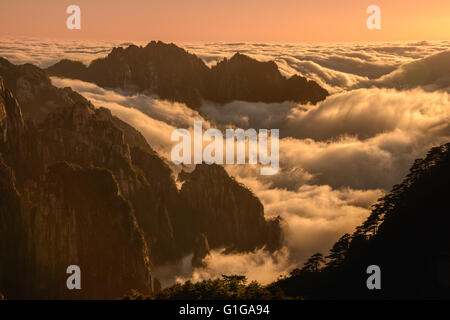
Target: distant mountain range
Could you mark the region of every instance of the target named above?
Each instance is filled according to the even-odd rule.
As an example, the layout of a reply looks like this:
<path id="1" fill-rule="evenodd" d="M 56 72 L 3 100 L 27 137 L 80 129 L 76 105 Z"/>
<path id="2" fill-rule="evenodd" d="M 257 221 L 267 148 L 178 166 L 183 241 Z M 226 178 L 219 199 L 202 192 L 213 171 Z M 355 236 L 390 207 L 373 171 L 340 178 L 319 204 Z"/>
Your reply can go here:
<path id="1" fill-rule="evenodd" d="M 173 44 L 152 41 L 144 47 L 131 45 L 125 49 L 121 47 L 113 48 L 107 57 L 94 60 L 87 66 L 80 62 L 68 60 L 63 60 L 46 69 L 48 75 L 76 79 L 95 83 L 101 87 L 122 89 L 134 93 L 144 93 L 150 95 L 156 95 L 162 99 L 184 103 L 191 108 L 198 108 L 206 100 L 222 104 L 236 100 L 270 103 L 274 102 L 293 101 L 304 104 L 309 103 L 314 104 L 323 100 L 328 96 L 328 92 L 313 81 L 297 75 L 287 78 L 281 75 L 275 62 L 260 62 L 238 52 L 229 59 L 224 59 L 209 69 L 202 60 L 196 56 Z"/>
<path id="2" fill-rule="evenodd" d="M 112 115 L 108 109 L 95 107 L 83 97 L 69 88 L 60 89 L 53 86 L 44 70 L 30 64 L 14 65 L 0 57 L 0 291 L 8 298 L 118 298 L 131 288 L 150 293 L 154 284 L 150 267 L 176 260 L 194 251 L 196 265 L 200 264 L 206 248 L 224 248 L 236 252 L 249 251 L 263 247 L 273 251 L 281 245 L 280 219 L 265 220 L 263 204 L 248 189 L 231 178 L 221 166 L 200 165 L 191 173 L 182 173 L 183 185 L 178 191 L 171 170 L 165 162 L 149 145 L 143 136 L 131 126 Z M 80 265 L 83 276 L 83 290 L 68 291 L 65 286 L 67 267 L 73 264 Z"/>

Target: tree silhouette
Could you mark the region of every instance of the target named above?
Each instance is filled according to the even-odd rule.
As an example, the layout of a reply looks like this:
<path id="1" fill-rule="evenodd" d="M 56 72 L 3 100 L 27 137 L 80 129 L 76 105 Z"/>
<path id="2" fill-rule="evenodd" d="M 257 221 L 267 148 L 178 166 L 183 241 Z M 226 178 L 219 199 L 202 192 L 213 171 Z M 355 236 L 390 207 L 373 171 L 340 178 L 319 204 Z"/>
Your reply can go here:
<path id="1" fill-rule="evenodd" d="M 320 271 L 320 267 L 325 261 L 322 254 L 320 253 L 315 253 L 306 261 L 302 269 L 301 268 L 301 272 L 316 272 Z"/>
<path id="2" fill-rule="evenodd" d="M 276 282 L 272 287 L 280 287 L 288 297 L 319 298 L 386 298 L 415 299 L 420 298 L 435 299 L 450 298 L 450 293 L 447 274 L 437 270 L 447 270 L 450 263 L 450 242 L 448 238 L 448 227 L 450 220 L 448 205 L 448 197 L 450 186 L 450 143 L 432 148 L 424 159 L 417 159 L 402 182 L 392 187 L 391 191 L 377 201 L 367 219 L 356 230 L 352 235 L 346 234 L 341 237 L 330 250 L 325 267 L 318 272 L 310 272 L 318 269 L 312 256 L 306 263 L 302 270 L 295 269 L 287 277 Z M 365 287 L 366 267 L 374 263 L 389 272 L 384 273 L 383 280 L 386 285 L 382 291 L 370 291 Z"/>
<path id="3" fill-rule="evenodd" d="M 330 260 L 326 263 L 327 267 L 340 265 L 344 260 L 345 258 L 350 245 L 351 236 L 347 233 L 346 233 L 338 240 L 330 250 L 330 254 L 325 257 Z"/>

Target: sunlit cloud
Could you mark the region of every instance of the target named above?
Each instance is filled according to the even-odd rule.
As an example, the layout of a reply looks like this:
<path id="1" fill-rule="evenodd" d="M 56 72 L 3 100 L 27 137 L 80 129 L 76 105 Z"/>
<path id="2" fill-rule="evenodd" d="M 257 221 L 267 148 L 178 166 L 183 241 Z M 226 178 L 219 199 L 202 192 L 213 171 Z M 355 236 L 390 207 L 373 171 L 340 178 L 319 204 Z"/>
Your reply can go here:
<path id="1" fill-rule="evenodd" d="M 395 184 L 400 182 L 415 159 L 424 156 L 429 148 L 450 140 L 450 114 L 447 76 L 448 72 L 447 53 L 449 43 L 439 42 L 430 43 L 317 45 L 253 44 L 244 43 L 186 44 L 188 50 L 197 54 L 209 65 L 240 51 L 260 60 L 275 60 L 284 75 L 301 74 L 317 81 L 333 94 L 316 105 L 301 105 L 290 102 L 266 104 L 235 101 L 222 106 L 206 101 L 197 112 L 183 104 L 164 101 L 154 97 L 101 88 L 93 84 L 81 81 L 52 77 L 52 83 L 59 87 L 69 86 L 87 98 L 97 107 L 107 107 L 115 115 L 139 130 L 153 148 L 170 162 L 170 151 L 174 144 L 170 139 L 171 132 L 177 128 L 192 129 L 194 120 L 202 121 L 205 127 L 224 127 L 280 129 L 280 172 L 272 176 L 261 176 L 257 165 L 226 165 L 227 172 L 251 189 L 263 202 L 266 217 L 280 216 L 285 220 L 283 249 L 274 256 L 262 251 L 246 254 L 225 254 L 215 249 L 208 258 L 206 269 L 192 269 L 189 255 L 175 265 L 157 267 L 155 274 L 166 284 L 187 279 L 201 280 L 227 273 L 245 274 L 251 279 L 267 283 L 302 263 L 310 255 L 318 251 L 325 252 L 344 232 L 350 232 L 368 216 L 371 205 Z M 44 67 L 62 57 L 80 60 L 87 64 L 94 58 L 107 54 L 95 52 L 93 45 L 86 43 L 83 52 L 67 54 L 56 47 L 45 56 L 45 49 L 38 44 L 30 51 L 20 51 L 18 42 L 16 48 L 8 51 L 8 58 L 17 63 L 32 62 Z M 418 70 L 428 70 L 426 81 L 411 83 L 411 74 L 417 74 Z M 0 49 L 1 56 L 6 49 Z"/>

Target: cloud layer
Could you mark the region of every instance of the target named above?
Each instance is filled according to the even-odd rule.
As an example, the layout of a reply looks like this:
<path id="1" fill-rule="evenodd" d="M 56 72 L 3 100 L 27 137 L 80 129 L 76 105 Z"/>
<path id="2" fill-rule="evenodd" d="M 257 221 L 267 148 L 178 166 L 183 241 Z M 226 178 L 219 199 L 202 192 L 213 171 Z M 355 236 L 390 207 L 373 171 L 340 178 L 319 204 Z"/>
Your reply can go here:
<path id="1" fill-rule="evenodd" d="M 361 81 L 374 80 L 395 71 L 401 66 L 450 49 L 450 41 L 421 41 L 414 42 L 347 43 L 195 43 L 177 42 L 176 44 L 197 55 L 208 65 L 213 65 L 225 57 L 229 57 L 238 52 L 243 53 L 261 61 L 274 60 L 285 75 L 300 74 L 316 81 L 332 93 L 355 86 Z M 8 59 L 13 63 L 32 63 L 45 68 L 64 58 L 79 60 L 86 64 L 97 58 L 106 56 L 114 46 L 126 46 L 131 43 L 127 41 L 59 41 L 48 39 L 32 39 L 10 38 L 2 37 L 0 41 L 0 56 Z M 137 45 L 146 45 L 146 42 L 133 42 Z"/>
<path id="2" fill-rule="evenodd" d="M 103 89 L 93 84 L 75 80 L 52 78 L 53 83 L 60 87 L 70 86 L 90 100 L 96 107 L 105 106 L 114 114 L 138 129 L 159 154 L 169 159 L 171 148 L 176 144 L 170 141 L 171 132 L 177 128 L 191 128 L 195 119 L 202 121 L 204 126 L 249 128 L 280 129 L 280 172 L 272 176 L 261 176 L 257 165 L 226 165 L 227 171 L 251 189 L 262 200 L 267 217 L 280 215 L 286 220 L 284 249 L 272 257 L 262 250 L 249 254 L 223 255 L 220 250 L 213 251 L 204 270 L 192 270 L 189 255 L 177 265 L 160 267 L 155 270 L 156 275 L 166 284 L 185 279 L 199 280 L 231 273 L 245 274 L 250 278 L 266 283 L 302 264 L 308 256 L 318 251 L 325 252 L 343 233 L 352 231 L 370 213 L 370 206 L 396 183 L 400 182 L 415 158 L 423 157 L 429 147 L 450 141 L 449 52 L 450 42 L 439 42 L 359 44 L 261 44 L 235 43 L 179 44 L 203 59 L 209 65 L 238 51 L 261 60 L 275 60 L 285 75 L 298 73 L 318 81 L 333 94 L 318 105 L 300 105 L 290 102 L 271 104 L 236 101 L 221 106 L 206 101 L 198 113 L 180 103 L 173 103 L 142 95 L 130 95 L 123 92 Z M 6 40 L 0 43 L 0 54 L 15 63 L 32 62 L 44 67 L 62 58 L 74 58 L 87 63 L 95 58 L 106 54 L 112 46 L 121 42 L 77 42 L 65 43 Z"/>
<path id="3" fill-rule="evenodd" d="M 423 156 L 431 146 L 448 141 L 450 137 L 449 120 L 449 98 L 447 93 L 439 92 L 432 93 L 417 89 L 406 91 L 372 88 L 341 92 L 332 96 L 316 106 L 300 106 L 288 103 L 280 104 L 251 104 L 243 102 L 234 102 L 221 107 L 206 103 L 199 114 L 183 105 L 140 95 L 128 96 L 115 91 L 102 89 L 94 85 L 75 80 L 52 78 L 53 83 L 58 86 L 70 86 L 92 101 L 97 106 L 106 106 L 116 115 L 141 131 L 148 141 L 159 153 L 168 158 L 174 143 L 170 141 L 170 134 L 177 128 L 191 128 L 194 120 L 199 120 L 209 127 L 211 122 L 246 128 L 277 128 L 289 135 L 280 140 L 280 173 L 272 176 L 260 176 L 258 166 L 226 165 L 228 172 L 254 191 L 264 204 L 266 216 L 282 216 L 285 220 L 285 251 L 275 259 L 262 252 L 245 255 L 223 255 L 216 250 L 209 260 L 209 267 L 204 270 L 193 270 L 186 261 L 179 266 L 172 266 L 159 276 L 165 281 L 172 281 L 189 278 L 200 279 L 236 272 L 247 274 L 250 278 L 265 281 L 287 272 L 294 266 L 299 264 L 316 251 L 326 251 L 341 234 L 351 231 L 368 216 L 371 205 L 394 184 L 400 182 L 415 158 Z"/>

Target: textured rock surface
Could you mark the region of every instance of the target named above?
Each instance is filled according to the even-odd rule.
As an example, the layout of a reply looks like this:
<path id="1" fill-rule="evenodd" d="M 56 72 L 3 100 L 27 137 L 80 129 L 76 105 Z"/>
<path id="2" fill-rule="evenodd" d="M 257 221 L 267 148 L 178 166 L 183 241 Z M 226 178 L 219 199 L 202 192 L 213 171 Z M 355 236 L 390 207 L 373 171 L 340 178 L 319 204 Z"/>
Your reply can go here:
<path id="1" fill-rule="evenodd" d="M 100 86 L 158 95 L 160 98 L 184 103 L 193 108 L 199 107 L 204 99 L 220 103 L 226 103 L 234 100 L 270 102 L 294 101 L 302 103 L 315 103 L 325 99 L 329 93 L 315 82 L 297 75 L 288 79 L 282 76 L 274 62 L 259 62 L 247 56 L 237 53 L 230 59 L 225 59 L 210 69 L 204 63 L 201 59 L 172 44 L 152 41 L 146 47 L 139 47 L 132 45 L 125 49 L 115 47 L 107 57 L 95 60 L 87 67 L 79 62 L 67 60 L 63 60 L 48 68 L 47 72 L 51 75 L 78 79 L 95 83 Z"/>
<path id="2" fill-rule="evenodd" d="M 0 130 L 3 134 L 0 146 L 1 153 L 9 156 L 10 166 L 0 156 L 0 286 L 9 298 L 118 298 L 131 287 L 151 293 L 150 262 L 146 243 L 129 203 L 120 195 L 118 184 L 111 172 L 105 169 L 85 168 L 64 163 L 49 164 L 59 161 L 58 157 L 70 159 L 69 153 L 62 147 L 72 148 L 72 158 L 77 156 L 76 149 L 81 143 L 70 145 L 70 141 L 51 117 L 38 128 L 24 126 L 19 107 L 11 92 L 5 88 L 0 79 Z M 66 287 L 67 267 L 73 264 L 80 266 L 82 273 L 82 290 L 69 291 Z M 89 129 L 75 106 L 67 116 L 78 120 L 73 123 L 61 122 L 67 126 L 78 124 L 78 130 Z M 14 172 L 19 172 L 21 180 L 17 191 Z M 129 151 L 118 148 L 119 153 Z"/>
<path id="3" fill-rule="evenodd" d="M 25 229 L 21 217 L 20 195 L 16 187 L 16 182 L 13 169 L 7 165 L 2 154 L 7 154 L 10 161 L 14 161 L 17 157 L 20 139 L 23 129 L 23 122 L 17 102 L 10 91 L 6 89 L 2 80 L 0 77 L 0 287 L 4 293 L 6 288 L 11 289 L 24 285 L 23 276 L 18 270 L 23 263 L 26 247 Z"/>
<path id="4" fill-rule="evenodd" d="M 15 180 L 13 170 L 5 164 L 0 154 L 0 287 L 2 292 L 14 295 L 16 288 L 24 288 L 23 275 L 19 272 L 23 272 L 23 258 L 25 255 L 25 231 L 21 218 L 20 197 L 15 185 Z"/>
<path id="5" fill-rule="evenodd" d="M 252 192 L 229 176 L 222 166 L 201 164 L 190 174 L 185 173 L 179 177 L 184 181 L 179 194 L 187 205 L 187 214 L 185 223 L 191 223 L 192 237 L 202 232 L 206 237 L 211 248 L 225 247 L 230 251 L 249 251 L 266 245 L 278 248 L 280 239 L 273 239 L 272 235 L 276 233 L 279 223 L 274 222 L 270 223 L 265 220 L 263 206 L 259 200 Z M 278 244 L 268 243 L 269 239 Z"/>
<path id="6" fill-rule="evenodd" d="M 58 163 L 50 167 L 38 190 L 28 190 L 24 195 L 23 206 L 26 234 L 26 238 L 31 240 L 27 251 L 26 275 L 30 280 L 27 284 L 38 285 L 30 291 L 31 297 L 47 298 L 120 298 L 130 287 L 150 293 L 151 289 L 150 263 L 147 246 L 129 203 L 118 192 L 117 183 L 110 171 L 103 169 L 86 169 L 66 163 Z M 77 265 L 81 268 L 82 290 L 67 291 L 66 282 L 68 275 L 64 272 L 69 265 Z"/>
<path id="7" fill-rule="evenodd" d="M 171 222 L 171 214 L 175 209 L 177 190 L 169 168 L 161 158 L 154 152 L 140 133 L 132 127 L 112 115 L 108 109 L 102 108 L 97 109 L 87 100 L 69 88 L 59 89 L 51 85 L 45 72 L 34 66 L 15 66 L 5 60 L 1 60 L 0 74 L 13 85 L 23 78 L 29 79 L 35 99 L 23 101 L 29 106 L 24 111 L 24 118 L 29 119 L 27 129 L 21 142 L 20 156 L 12 157 L 13 151 L 3 153 L 9 157 L 16 173 L 17 183 L 20 188 L 26 184 L 33 183 L 43 176 L 48 166 L 59 161 L 65 161 L 87 167 L 93 166 L 110 169 L 118 183 L 121 195 L 131 202 L 137 218 L 145 232 L 145 237 L 151 250 L 153 264 L 177 257 L 181 254 L 175 243 Z M 40 104 L 51 105 L 53 100 L 61 102 L 53 110 L 39 108 Z"/>
<path id="8" fill-rule="evenodd" d="M 266 221 L 261 203 L 250 191 L 233 180 L 222 167 L 201 165 L 190 174 L 184 174 L 186 181 L 181 190 L 177 189 L 170 168 L 149 145 L 139 132 L 111 114 L 108 109 L 95 107 L 87 100 L 69 88 L 59 89 L 52 86 L 45 72 L 31 65 L 16 66 L 1 58 L 0 61 L 0 88 L 0 290 L 9 298 L 116 298 L 133 288 L 150 293 L 152 284 L 149 264 L 158 265 L 181 258 L 185 254 L 195 252 L 201 261 L 206 254 L 202 244 L 208 243 L 213 248 L 225 247 L 231 251 L 250 251 L 263 246 L 272 251 L 279 247 L 281 237 L 280 220 Z M 66 268 L 72 264 L 80 265 L 82 272 L 82 292 L 69 291 L 65 288 Z M 205 240 L 196 244 L 196 237 L 202 232 Z"/>
<path id="9" fill-rule="evenodd" d="M 13 92 L 15 98 L 18 100 L 25 120 L 31 119 L 36 122 L 42 121 L 51 112 L 65 106 L 71 105 L 76 102 L 81 102 L 86 101 L 83 97 L 69 89 L 59 89 L 53 86 L 45 71 L 31 64 L 18 65 L 14 65 L 5 59 L 0 57 L 0 75 L 3 79 L 6 87 Z"/>

